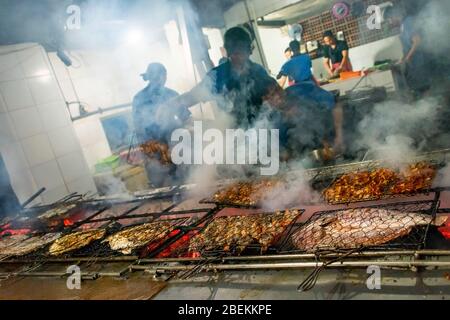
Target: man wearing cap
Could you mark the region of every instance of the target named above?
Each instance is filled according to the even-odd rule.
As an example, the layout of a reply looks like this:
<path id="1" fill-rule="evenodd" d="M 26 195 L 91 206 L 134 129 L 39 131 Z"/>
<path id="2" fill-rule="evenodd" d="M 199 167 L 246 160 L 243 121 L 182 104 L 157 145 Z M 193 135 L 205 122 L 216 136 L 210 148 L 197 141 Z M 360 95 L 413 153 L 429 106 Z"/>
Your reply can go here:
<path id="1" fill-rule="evenodd" d="M 167 72 L 164 66 L 159 63 L 152 63 L 148 65 L 146 72 L 141 75 L 144 80 L 149 82 L 145 88 L 135 95 L 132 105 L 133 109 L 133 119 L 137 136 L 139 142 L 142 143 L 150 139 L 162 139 L 170 127 L 176 127 L 188 119 L 190 113 L 186 110 L 181 110 L 181 113 L 174 114 L 170 122 L 162 124 L 155 120 L 154 115 L 158 106 L 162 103 L 178 96 L 177 92 L 164 86 L 167 79 Z"/>
<path id="2" fill-rule="evenodd" d="M 145 73 L 141 74 L 144 80 L 149 82 L 145 88 L 135 95 L 132 104 L 133 121 L 139 145 L 152 140 L 167 145 L 171 134 L 174 129 L 182 127 L 185 122 L 189 119 L 191 113 L 186 109 L 181 109 L 171 112 L 171 117 L 163 122 L 158 121 L 155 116 L 158 108 L 162 107 L 161 104 L 178 96 L 177 92 L 165 86 L 167 78 L 167 72 L 164 66 L 158 62 L 149 64 Z M 157 187 L 164 186 L 171 184 L 170 177 L 177 169 L 171 165 L 163 165 L 153 159 L 146 159 L 146 169 L 149 179 L 153 185 Z"/>
<path id="3" fill-rule="evenodd" d="M 230 28 L 225 34 L 224 39 L 224 44 L 227 54 L 228 60 L 224 62 L 210 71 L 201 83 L 196 86 L 190 91 L 166 103 L 172 108 L 186 108 L 201 102 L 212 101 L 216 101 L 221 109 L 232 115 L 235 121 L 235 127 L 246 129 L 251 127 L 258 118 L 262 111 L 264 91 L 263 81 L 270 77 L 267 72 L 262 66 L 251 61 L 250 56 L 252 52 L 252 40 L 249 32 L 239 27 Z M 162 113 L 158 114 L 161 119 L 167 116 Z M 171 111 L 166 108 L 158 111 Z"/>

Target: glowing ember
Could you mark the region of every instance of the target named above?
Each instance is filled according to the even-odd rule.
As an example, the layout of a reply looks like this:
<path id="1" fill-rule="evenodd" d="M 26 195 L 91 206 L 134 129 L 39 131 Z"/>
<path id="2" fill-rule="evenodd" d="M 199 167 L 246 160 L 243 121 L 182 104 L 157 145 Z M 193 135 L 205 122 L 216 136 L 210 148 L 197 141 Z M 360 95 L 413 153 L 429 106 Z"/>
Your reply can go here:
<path id="1" fill-rule="evenodd" d="M 177 229 L 175 230 L 174 230 L 167 236 L 163 239 L 159 241 L 154 241 L 145 247 L 142 251 L 140 255 L 140 257 L 144 257 L 148 255 L 151 252 L 160 246 L 166 241 L 171 238 L 177 235 L 182 231 L 178 229 Z M 176 244 L 178 242 L 177 240 Z"/>
<path id="2" fill-rule="evenodd" d="M 447 240 L 450 240 L 450 219 L 447 219 L 443 226 L 439 227 L 438 230 Z"/>
<path id="3" fill-rule="evenodd" d="M 32 230 L 30 229 L 7 229 L 1 232 L 0 233 L 0 237 L 2 237 L 6 235 L 26 235 L 30 233 L 31 233 Z"/>
<path id="4" fill-rule="evenodd" d="M 63 224 L 64 222 L 64 226 L 71 226 L 75 223 L 69 219 L 64 219 Z"/>
<path id="5" fill-rule="evenodd" d="M 164 258 L 176 256 L 177 257 L 192 258 L 196 258 L 201 256 L 200 252 L 188 251 L 188 247 L 190 242 L 190 240 L 200 231 L 196 230 L 195 231 L 191 231 L 169 246 L 167 248 L 157 255 L 157 258 Z"/>

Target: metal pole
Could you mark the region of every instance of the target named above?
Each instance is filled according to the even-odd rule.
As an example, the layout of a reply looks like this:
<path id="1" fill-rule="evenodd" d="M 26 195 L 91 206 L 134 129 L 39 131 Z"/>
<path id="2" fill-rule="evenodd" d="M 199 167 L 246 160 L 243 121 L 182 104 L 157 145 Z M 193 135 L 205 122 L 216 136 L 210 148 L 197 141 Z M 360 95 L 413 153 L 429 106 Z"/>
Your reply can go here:
<path id="1" fill-rule="evenodd" d="M 38 262 L 51 263 L 59 263 L 64 264 L 62 263 L 85 262 L 92 262 L 92 261 L 100 263 L 103 262 L 108 263 L 131 262 L 137 261 L 139 257 L 137 256 L 123 256 L 119 257 L 102 258 L 84 257 L 75 258 L 55 259 L 49 259 L 44 261 L 41 259 L 31 260 L 33 259 L 25 260 L 6 260 L 0 261 L 0 264 L 25 264 Z"/>
<path id="2" fill-rule="evenodd" d="M 348 256 L 349 258 L 366 257 L 395 256 L 450 256 L 450 250 L 409 250 L 407 251 L 379 251 L 354 253 Z M 284 260 L 307 259 L 314 259 L 318 256 L 314 254 L 282 254 L 278 255 L 254 256 L 233 256 L 220 258 L 221 261 L 252 261 L 275 260 Z M 137 263 L 142 264 L 176 262 L 194 262 L 217 261 L 219 258 L 198 257 L 200 258 L 166 258 L 160 259 L 156 258 L 144 259 L 140 259 Z M 321 258 L 334 258 L 342 256 L 341 254 L 334 253 L 332 254 L 322 255 Z"/>
<path id="3" fill-rule="evenodd" d="M 319 268 L 325 263 L 319 262 L 294 262 L 292 263 L 270 263 L 248 264 L 231 265 L 219 264 L 211 264 L 199 267 L 194 265 L 192 266 L 158 266 L 148 267 L 139 265 L 129 267 L 133 270 L 142 270 L 150 272 L 181 271 L 191 270 L 197 268 L 201 271 L 230 270 L 275 270 L 298 269 Z M 400 268 L 427 267 L 433 267 L 450 268 L 450 262 L 436 261 L 409 261 L 405 262 L 401 261 L 347 261 L 345 262 L 337 262 L 327 265 L 326 268 L 346 267 L 359 268 L 374 265 L 381 267 Z"/>
<path id="4" fill-rule="evenodd" d="M 267 60 L 263 51 L 261 40 L 258 28 L 256 18 L 257 20 L 256 15 L 253 7 L 252 5 L 252 9 L 250 12 L 250 7 L 247 0 L 244 0 L 244 3 L 247 15 L 250 23 L 255 33 L 255 40 L 257 49 L 261 59 L 261 61 L 263 65 L 266 69 L 268 69 L 268 65 Z"/>

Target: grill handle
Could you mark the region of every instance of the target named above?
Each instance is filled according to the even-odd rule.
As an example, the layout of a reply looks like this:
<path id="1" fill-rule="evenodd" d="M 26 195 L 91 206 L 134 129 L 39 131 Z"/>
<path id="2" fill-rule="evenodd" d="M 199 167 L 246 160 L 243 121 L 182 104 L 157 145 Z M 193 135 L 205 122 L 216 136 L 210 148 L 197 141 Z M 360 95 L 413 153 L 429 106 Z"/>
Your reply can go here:
<path id="1" fill-rule="evenodd" d="M 23 209 L 34 200 L 43 193 L 46 189 L 47 188 L 43 187 L 40 189 L 35 193 L 27 200 L 21 205 L 22 209 Z"/>

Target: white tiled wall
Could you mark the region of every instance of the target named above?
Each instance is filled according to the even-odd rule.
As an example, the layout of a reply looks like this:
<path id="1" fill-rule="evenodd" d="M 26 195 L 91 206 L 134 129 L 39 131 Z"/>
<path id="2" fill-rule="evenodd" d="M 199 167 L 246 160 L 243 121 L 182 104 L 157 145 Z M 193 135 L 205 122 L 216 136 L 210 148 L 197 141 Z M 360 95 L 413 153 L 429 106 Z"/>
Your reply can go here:
<path id="1" fill-rule="evenodd" d="M 61 91 L 58 86 L 48 60 L 46 53 L 42 47 L 35 44 L 20 44 L 20 45 L 0 47 L 0 151 L 4 159 L 11 181 L 14 190 L 22 203 L 42 186 L 48 190 L 32 203 L 49 203 L 60 199 L 66 195 L 72 190 L 82 193 L 95 192 L 95 186 L 82 152 L 81 146 L 78 140 Z"/>

